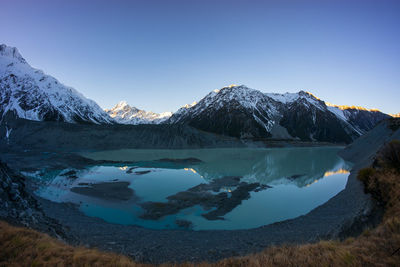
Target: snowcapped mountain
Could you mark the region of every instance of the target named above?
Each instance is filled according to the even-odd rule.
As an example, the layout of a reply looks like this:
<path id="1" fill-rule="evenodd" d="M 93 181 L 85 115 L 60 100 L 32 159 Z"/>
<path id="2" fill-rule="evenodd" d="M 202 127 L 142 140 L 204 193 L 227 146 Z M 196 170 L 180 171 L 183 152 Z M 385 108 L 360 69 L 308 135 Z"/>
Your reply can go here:
<path id="1" fill-rule="evenodd" d="M 243 86 L 232 86 L 225 87 L 220 90 L 214 90 L 197 103 L 182 108 L 172 115 L 172 117 L 165 123 L 175 123 L 186 124 L 202 130 L 237 137 L 260 137 L 258 136 L 270 137 L 270 133 L 275 114 L 277 113 L 274 101 L 260 92 Z"/>
<path id="2" fill-rule="evenodd" d="M 7 46 L 3 44 L 0 47 L 0 122 L 4 118 L 6 114 L 12 114 L 20 118 L 38 121 L 56 121 L 88 123 L 114 123 L 113 119 L 105 112 L 93 101 L 85 97 L 73 88 L 65 86 L 51 76 L 47 75 L 40 70 L 32 68 L 20 54 L 16 48 Z"/>
<path id="3" fill-rule="evenodd" d="M 389 116 L 378 111 L 373 111 L 354 108 L 343 109 L 338 106 L 328 105 L 324 102 L 310 93 L 302 91 L 295 93 L 278 94 L 270 93 L 263 93 L 257 90 L 251 89 L 243 85 L 239 86 L 234 85 L 212 91 L 201 100 L 193 105 L 182 108 L 172 115 L 165 123 L 180 124 L 186 124 L 202 130 L 220 134 L 244 138 L 294 139 L 308 141 L 321 141 L 343 143 L 348 143 L 370 129 L 378 122 Z"/>
<path id="4" fill-rule="evenodd" d="M 160 113 L 149 112 L 132 107 L 125 102 L 126 101 L 122 101 L 111 109 L 104 110 L 118 123 L 125 124 L 158 124 L 163 122 L 172 116 L 172 112 L 168 112 Z"/>

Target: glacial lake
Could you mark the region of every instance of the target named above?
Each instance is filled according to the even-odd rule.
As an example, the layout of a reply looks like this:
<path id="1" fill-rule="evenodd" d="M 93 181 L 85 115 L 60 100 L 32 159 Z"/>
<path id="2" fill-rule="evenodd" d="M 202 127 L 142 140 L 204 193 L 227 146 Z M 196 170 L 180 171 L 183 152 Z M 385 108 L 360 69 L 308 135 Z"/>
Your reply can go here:
<path id="1" fill-rule="evenodd" d="M 253 148 L 202 149 L 192 150 L 142 150 L 131 149 L 85 153 L 81 155 L 94 160 L 103 161 L 99 166 L 89 166 L 82 170 L 69 169 L 48 171 L 44 170 L 37 176 L 43 184 L 36 192 L 41 197 L 58 202 L 71 202 L 77 204 L 82 212 L 88 216 L 97 217 L 111 223 L 127 225 L 136 225 L 147 228 L 158 229 L 185 229 L 200 230 L 223 229 L 249 229 L 300 216 L 323 204 L 345 188 L 351 166 L 337 155 L 340 147 L 314 147 L 310 148 L 273 148 L 269 149 Z"/>

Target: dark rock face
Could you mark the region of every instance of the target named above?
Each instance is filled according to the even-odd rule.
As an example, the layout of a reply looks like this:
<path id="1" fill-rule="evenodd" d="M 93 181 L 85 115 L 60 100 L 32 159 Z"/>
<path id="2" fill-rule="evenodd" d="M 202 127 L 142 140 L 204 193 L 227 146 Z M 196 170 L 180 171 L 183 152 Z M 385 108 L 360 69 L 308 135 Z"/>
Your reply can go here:
<path id="1" fill-rule="evenodd" d="M 350 123 L 351 124 L 360 130 L 364 132 L 366 132 L 370 130 L 383 120 L 390 118 L 390 116 L 379 111 L 374 111 L 355 109 L 353 109 L 349 108 L 351 109 L 346 109 L 344 112 Z"/>
<path id="2" fill-rule="evenodd" d="M 314 106 L 308 106 L 304 99 L 299 101 L 292 103 L 285 112 L 280 122 L 280 124 L 288 130 L 289 134 L 302 140 L 309 141 L 318 141 L 338 143 L 349 143 L 359 135 L 356 132 L 342 122 L 332 113 L 324 111 Z M 326 106 L 323 102 L 322 105 Z"/>
<path id="3" fill-rule="evenodd" d="M 244 136 L 257 137 L 262 137 L 266 138 L 272 135 L 254 119 L 252 114 L 238 104 L 232 104 L 229 106 L 225 106 L 219 109 L 208 112 L 206 111 L 201 113 L 195 118 L 188 121 L 188 125 L 189 125 L 198 129 L 223 135 L 231 136 L 239 138 Z"/>

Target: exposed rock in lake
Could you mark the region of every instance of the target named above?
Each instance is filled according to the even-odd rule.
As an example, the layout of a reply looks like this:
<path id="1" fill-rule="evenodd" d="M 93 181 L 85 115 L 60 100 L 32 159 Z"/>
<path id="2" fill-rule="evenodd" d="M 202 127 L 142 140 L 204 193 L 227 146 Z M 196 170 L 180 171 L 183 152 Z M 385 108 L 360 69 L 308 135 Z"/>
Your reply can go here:
<path id="1" fill-rule="evenodd" d="M 127 174 L 131 174 L 132 173 L 134 169 L 139 168 L 135 166 L 136 167 L 130 167 L 126 172 Z"/>
<path id="2" fill-rule="evenodd" d="M 142 175 L 147 174 L 151 172 L 150 170 L 147 170 L 143 171 L 136 171 L 135 174 L 138 175 Z"/>
<path id="3" fill-rule="evenodd" d="M 198 205 L 202 206 L 206 210 L 211 210 L 211 211 L 201 215 L 208 220 L 224 220 L 223 216 L 242 203 L 242 201 L 250 198 L 250 192 L 258 192 L 271 187 L 258 183 L 248 183 L 240 181 L 241 177 L 237 176 L 226 176 L 212 181 L 208 184 L 200 184 L 185 191 L 179 192 L 177 194 L 167 197 L 168 202 L 146 202 L 141 204 L 141 205 L 145 212 L 141 217 L 145 219 L 150 219 L 155 220 L 167 215 L 175 214 L 184 209 Z"/>
<path id="4" fill-rule="evenodd" d="M 74 187 L 69 191 L 79 194 L 97 198 L 110 200 L 125 201 L 135 198 L 134 191 L 129 187 L 129 182 L 102 182 L 104 183 L 91 184 L 87 186 L 78 187 Z"/>

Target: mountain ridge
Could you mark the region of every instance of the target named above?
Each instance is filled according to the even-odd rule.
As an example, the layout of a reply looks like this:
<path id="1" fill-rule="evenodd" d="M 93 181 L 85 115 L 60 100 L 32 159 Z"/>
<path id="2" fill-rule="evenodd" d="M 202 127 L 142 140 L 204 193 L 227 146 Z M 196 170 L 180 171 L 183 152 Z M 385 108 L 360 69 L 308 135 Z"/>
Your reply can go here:
<path id="1" fill-rule="evenodd" d="M 42 71 L 31 67 L 21 55 L 16 47 L 9 47 L 3 44 L 0 47 L 0 116 L 2 120 L 7 113 L 12 113 L 17 117 L 31 120 L 42 121 L 50 120 L 80 123 L 114 123 L 113 119 L 108 116 L 98 105 L 96 102 L 85 97 L 79 92 L 73 88 L 64 85 L 52 76 L 46 74 Z"/>

